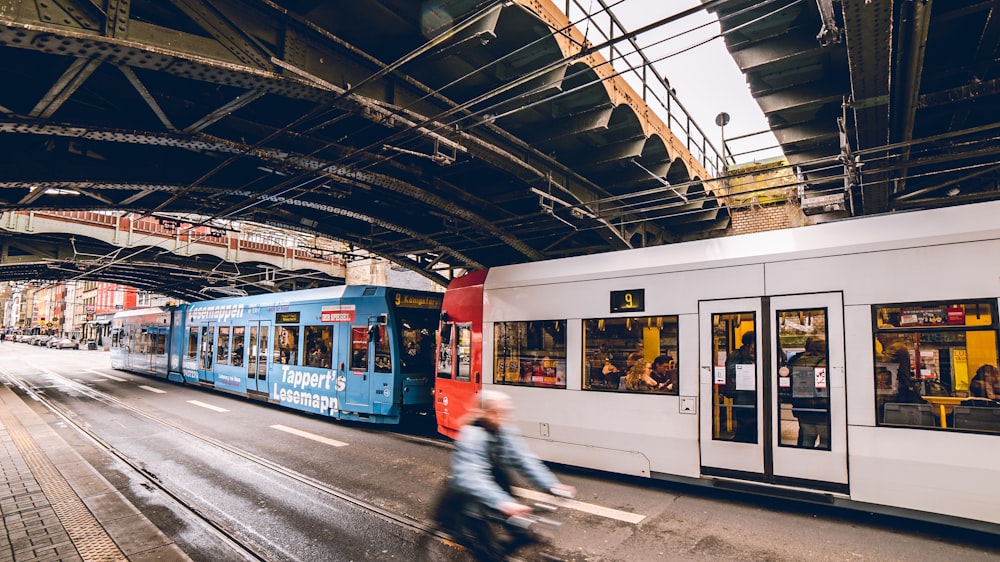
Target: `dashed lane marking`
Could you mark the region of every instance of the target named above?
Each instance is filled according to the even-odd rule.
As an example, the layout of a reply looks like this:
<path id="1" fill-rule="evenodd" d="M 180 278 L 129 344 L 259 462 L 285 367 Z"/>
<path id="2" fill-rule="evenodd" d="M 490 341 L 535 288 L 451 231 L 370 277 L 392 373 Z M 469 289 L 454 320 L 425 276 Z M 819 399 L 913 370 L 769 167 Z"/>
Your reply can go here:
<path id="1" fill-rule="evenodd" d="M 103 378 L 119 382 L 127 382 L 127 379 L 122 378 L 106 374 L 102 372 L 95 370 L 91 369 L 87 369 L 85 371 L 95 374 Z"/>
<path id="2" fill-rule="evenodd" d="M 218 412 L 227 412 L 230 411 L 224 408 L 212 405 L 196 400 L 189 400 L 188 403 Z"/>
<path id="3" fill-rule="evenodd" d="M 637 524 L 647 517 L 644 515 L 627 512 L 605 507 L 569 499 L 559 498 L 533 490 L 515 487 L 513 489 L 516 495 L 531 500 L 555 504 L 562 507 L 607 518 L 614 519 L 633 524 Z"/>
<path id="4" fill-rule="evenodd" d="M 160 394 L 166 393 L 168 391 L 166 391 L 145 385 L 139 385 L 139 387 L 148 391 Z"/>
<path id="5" fill-rule="evenodd" d="M 330 445 L 336 447 L 340 447 L 348 445 L 348 443 L 338 441 L 307 432 L 282 425 L 272 425 L 271 428 L 288 433 L 299 436 Z"/>

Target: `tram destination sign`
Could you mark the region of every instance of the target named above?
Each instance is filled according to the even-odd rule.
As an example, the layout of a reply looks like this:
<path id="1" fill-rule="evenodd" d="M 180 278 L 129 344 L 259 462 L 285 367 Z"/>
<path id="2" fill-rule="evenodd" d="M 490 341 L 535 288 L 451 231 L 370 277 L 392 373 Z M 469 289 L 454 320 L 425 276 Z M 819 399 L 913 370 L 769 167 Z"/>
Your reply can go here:
<path id="1" fill-rule="evenodd" d="M 443 295 L 440 294 L 434 295 L 414 294 L 404 293 L 397 293 L 394 298 L 395 306 L 403 308 L 441 309 Z"/>
<path id="2" fill-rule="evenodd" d="M 300 312 L 277 312 L 275 315 L 275 323 L 298 323 L 300 319 Z"/>
<path id="3" fill-rule="evenodd" d="M 644 300 L 644 289 L 635 289 L 637 290 L 613 291 L 610 294 L 610 309 L 611 313 L 641 312 L 645 311 Z"/>

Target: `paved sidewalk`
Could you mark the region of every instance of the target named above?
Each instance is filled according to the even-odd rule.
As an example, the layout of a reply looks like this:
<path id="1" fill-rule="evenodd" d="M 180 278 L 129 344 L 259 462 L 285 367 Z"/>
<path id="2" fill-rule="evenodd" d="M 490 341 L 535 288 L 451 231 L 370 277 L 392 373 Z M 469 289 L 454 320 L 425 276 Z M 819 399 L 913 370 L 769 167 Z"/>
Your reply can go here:
<path id="1" fill-rule="evenodd" d="M 0 385 L 0 562 L 42 561 L 187 561 L 191 560 L 159 530 L 14 393 L 5 385 Z"/>

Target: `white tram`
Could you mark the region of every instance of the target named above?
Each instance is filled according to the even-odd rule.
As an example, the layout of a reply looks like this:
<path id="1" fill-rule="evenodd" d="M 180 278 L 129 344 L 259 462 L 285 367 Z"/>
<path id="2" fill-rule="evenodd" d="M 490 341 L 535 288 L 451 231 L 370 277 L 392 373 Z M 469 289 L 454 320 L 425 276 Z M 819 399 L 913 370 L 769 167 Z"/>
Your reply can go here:
<path id="1" fill-rule="evenodd" d="M 441 432 L 452 433 L 462 405 L 482 386 L 497 388 L 515 397 L 517 422 L 533 448 L 544 460 L 606 471 L 792 497 L 1000 532 L 1000 407 L 996 407 L 1000 280 L 1000 201 L 856 219 L 785 230 L 495 268 L 474 274 L 473 282 L 460 280 L 444 299 L 435 403 Z M 645 370 L 644 361 L 657 363 L 657 370 Z"/>

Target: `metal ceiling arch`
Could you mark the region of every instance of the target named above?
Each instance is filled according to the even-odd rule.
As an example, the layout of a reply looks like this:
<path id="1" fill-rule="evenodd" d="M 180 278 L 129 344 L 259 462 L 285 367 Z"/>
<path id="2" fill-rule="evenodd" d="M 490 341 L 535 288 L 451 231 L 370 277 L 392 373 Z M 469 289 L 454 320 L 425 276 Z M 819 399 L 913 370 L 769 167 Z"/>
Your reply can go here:
<path id="1" fill-rule="evenodd" d="M 845 198 L 844 212 L 860 215 L 958 204 L 1000 198 L 1000 102 L 1000 0 L 771 0 L 764 2 L 737 0 L 709 8 L 721 19 L 727 47 L 746 79 L 791 164 L 798 166 L 809 192 Z"/>
<path id="2" fill-rule="evenodd" d="M 270 0 L 109 0 L 99 5 L 89 0 L 0 0 L 0 63 L 8 85 L 0 99 L 0 210 L 112 209 L 149 215 L 184 213 L 260 223 L 325 236 L 377 254 L 444 284 L 453 270 L 591 253 L 712 235 L 727 224 L 715 195 L 701 185 L 682 197 L 663 183 L 686 184 L 710 177 L 705 139 L 677 138 L 556 7 L 548 1 Z"/>
<path id="3" fill-rule="evenodd" d="M 82 279 L 127 285 L 186 301 L 195 301 L 242 294 L 250 295 L 343 284 L 345 279 L 310 269 L 281 269 L 267 263 L 245 261 L 236 263 L 205 254 L 179 256 L 155 246 L 124 248 L 77 234 L 40 233 L 32 235 L 0 235 L 0 279 L 7 281 L 61 281 Z M 126 254 L 129 259 L 116 259 Z"/>

